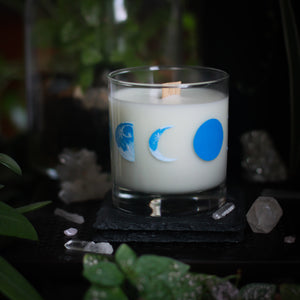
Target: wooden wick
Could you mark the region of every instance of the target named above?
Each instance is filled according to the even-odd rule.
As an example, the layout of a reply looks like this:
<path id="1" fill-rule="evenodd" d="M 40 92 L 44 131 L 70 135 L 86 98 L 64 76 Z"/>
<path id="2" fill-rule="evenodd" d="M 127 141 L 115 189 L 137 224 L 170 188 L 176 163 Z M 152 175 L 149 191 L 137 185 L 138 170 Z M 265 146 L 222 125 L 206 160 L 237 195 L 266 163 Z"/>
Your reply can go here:
<path id="1" fill-rule="evenodd" d="M 178 88 L 162 88 L 162 99 L 172 95 L 180 95 L 180 90 L 182 89 Z M 178 82 L 171 82 L 165 83 L 162 85 L 176 85 L 181 84 L 181 81 L 176 81 Z"/>

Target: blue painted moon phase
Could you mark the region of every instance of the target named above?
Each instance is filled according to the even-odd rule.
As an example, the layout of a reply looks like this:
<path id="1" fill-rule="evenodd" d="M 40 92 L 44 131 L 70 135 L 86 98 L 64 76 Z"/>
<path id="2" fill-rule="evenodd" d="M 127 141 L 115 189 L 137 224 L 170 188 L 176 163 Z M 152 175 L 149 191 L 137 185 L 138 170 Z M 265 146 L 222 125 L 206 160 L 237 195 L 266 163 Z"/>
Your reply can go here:
<path id="1" fill-rule="evenodd" d="M 200 126 L 197 131 L 194 137 L 193 144 L 194 149 L 197 155 L 203 160 L 207 161 L 211 161 L 215 159 L 219 154 L 221 150 L 223 142 L 223 129 L 222 125 L 219 120 L 215 119 L 209 119 Z"/>
<path id="2" fill-rule="evenodd" d="M 157 159 L 161 161 L 167 162 L 171 162 L 177 160 L 173 158 L 164 157 L 166 156 L 162 155 L 158 149 L 158 145 L 161 137 L 164 132 L 168 129 L 172 128 L 174 126 L 168 126 L 157 129 L 153 133 L 149 139 L 149 149 L 152 155 Z"/>
<path id="3" fill-rule="evenodd" d="M 115 131 L 115 139 L 120 155 L 125 159 L 131 162 L 135 162 L 134 138 L 133 123 L 124 122 L 126 123 L 120 123 L 117 127 Z"/>

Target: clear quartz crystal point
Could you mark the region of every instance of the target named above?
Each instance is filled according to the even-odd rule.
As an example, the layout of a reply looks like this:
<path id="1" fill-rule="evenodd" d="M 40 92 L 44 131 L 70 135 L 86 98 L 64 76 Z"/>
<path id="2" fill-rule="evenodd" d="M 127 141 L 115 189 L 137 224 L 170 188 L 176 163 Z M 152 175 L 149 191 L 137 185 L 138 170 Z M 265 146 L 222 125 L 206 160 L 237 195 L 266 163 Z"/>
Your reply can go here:
<path id="1" fill-rule="evenodd" d="M 212 217 L 214 220 L 218 220 L 224 217 L 230 213 L 235 209 L 235 207 L 234 203 L 230 202 L 228 202 L 226 203 L 212 214 Z"/>
<path id="2" fill-rule="evenodd" d="M 262 130 L 255 130 L 244 133 L 241 138 L 241 142 L 243 151 L 243 158 L 241 164 L 247 178 L 252 181 L 259 182 L 276 182 L 285 180 L 287 177 L 287 172 L 286 167 L 277 150 L 270 136 L 266 131 Z"/>
<path id="3" fill-rule="evenodd" d="M 113 252 L 113 248 L 110 243 L 104 242 L 95 243 L 94 241 L 88 241 L 74 240 L 70 240 L 64 244 L 65 248 L 69 250 L 76 251 L 88 252 L 111 255 Z"/>
<path id="4" fill-rule="evenodd" d="M 246 215 L 247 221 L 253 232 L 258 233 L 270 233 L 277 224 L 281 217 L 283 213 L 282 209 L 275 198 L 271 197 L 267 197 L 259 196 L 254 202 L 250 208 Z"/>
<path id="5" fill-rule="evenodd" d="M 75 213 L 71 213 L 59 208 L 57 208 L 54 210 L 54 214 L 58 216 L 62 217 L 69 221 L 79 224 L 83 224 L 85 221 L 84 217 Z"/>

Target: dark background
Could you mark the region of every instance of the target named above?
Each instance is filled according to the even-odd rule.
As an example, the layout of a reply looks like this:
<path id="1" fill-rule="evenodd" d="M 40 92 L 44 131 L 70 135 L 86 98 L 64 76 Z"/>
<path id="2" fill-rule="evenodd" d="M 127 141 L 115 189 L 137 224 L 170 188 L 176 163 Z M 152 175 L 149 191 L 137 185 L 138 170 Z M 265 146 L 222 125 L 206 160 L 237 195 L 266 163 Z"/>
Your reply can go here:
<path id="1" fill-rule="evenodd" d="M 199 64 L 222 69 L 230 73 L 230 112 L 229 159 L 238 157 L 241 151 L 239 138 L 245 131 L 257 129 L 265 129 L 271 136 L 284 161 L 288 164 L 290 143 L 290 129 L 289 112 L 290 108 L 288 68 L 286 53 L 283 36 L 279 4 L 277 0 L 255 1 L 217 1 L 213 0 L 193 1 L 184 1 L 185 6 L 197 16 L 198 26 L 197 41 Z M 22 13 L 0 3 L 0 56 L 11 62 L 16 61 L 24 66 L 24 26 Z M 20 132 L 3 112 L 3 106 L 0 105 L 1 113 L 0 129 L 3 146 Z M 7 87 L 19 92 L 21 105 L 26 106 L 24 81 L 16 80 Z M 299 5 L 297 1 L 292 1 L 296 17 L 298 22 Z"/>
<path id="2" fill-rule="evenodd" d="M 289 115 L 290 104 L 289 100 L 288 71 L 279 6 L 277 1 L 205 1 L 203 8 L 200 12 L 203 23 L 203 37 L 201 45 L 205 64 L 225 69 L 230 75 L 230 125 L 229 156 L 239 152 L 239 136 L 247 130 L 264 129 L 270 134 L 283 158 L 288 164 L 290 130 Z"/>

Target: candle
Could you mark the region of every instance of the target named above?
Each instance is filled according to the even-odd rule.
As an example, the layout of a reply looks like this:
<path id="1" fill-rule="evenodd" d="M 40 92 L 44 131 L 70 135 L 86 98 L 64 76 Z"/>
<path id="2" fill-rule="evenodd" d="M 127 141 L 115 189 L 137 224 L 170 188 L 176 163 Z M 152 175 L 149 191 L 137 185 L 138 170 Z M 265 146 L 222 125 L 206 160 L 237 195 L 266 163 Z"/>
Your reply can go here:
<path id="1" fill-rule="evenodd" d="M 228 125 L 228 97 L 223 93 L 212 89 L 195 87 L 181 90 L 180 95 L 174 95 L 161 99 L 162 90 L 157 88 L 133 87 L 123 87 L 112 94 L 110 100 L 111 139 L 112 171 L 115 184 L 122 188 L 144 193 L 175 194 L 189 193 L 199 191 L 204 191 L 215 187 L 223 183 L 226 177 Z"/>

